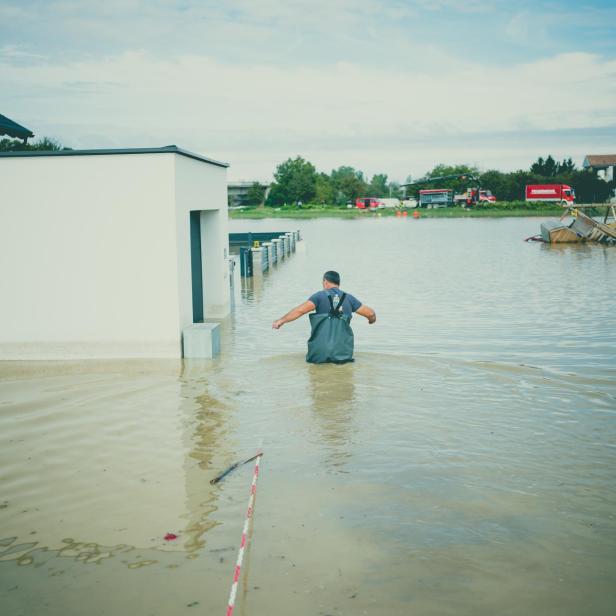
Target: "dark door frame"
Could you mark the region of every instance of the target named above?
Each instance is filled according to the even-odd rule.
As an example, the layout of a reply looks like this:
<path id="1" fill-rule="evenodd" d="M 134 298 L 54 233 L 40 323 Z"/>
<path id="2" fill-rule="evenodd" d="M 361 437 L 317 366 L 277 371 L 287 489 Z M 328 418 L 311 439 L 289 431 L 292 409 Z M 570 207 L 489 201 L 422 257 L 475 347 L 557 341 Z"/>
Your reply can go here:
<path id="1" fill-rule="evenodd" d="M 192 296 L 192 303 L 193 323 L 200 323 L 204 322 L 204 317 L 203 276 L 202 252 L 201 239 L 201 211 L 190 211 L 190 238 L 191 260 Z"/>

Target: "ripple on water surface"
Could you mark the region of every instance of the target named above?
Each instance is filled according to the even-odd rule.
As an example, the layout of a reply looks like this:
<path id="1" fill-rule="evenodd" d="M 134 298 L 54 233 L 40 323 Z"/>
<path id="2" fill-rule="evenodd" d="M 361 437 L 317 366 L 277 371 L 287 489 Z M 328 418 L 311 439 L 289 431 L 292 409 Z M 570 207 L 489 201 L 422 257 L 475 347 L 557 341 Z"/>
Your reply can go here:
<path id="1" fill-rule="evenodd" d="M 613 614 L 616 610 L 616 489 L 616 389 L 614 299 L 604 282 L 616 262 L 613 252 L 590 249 L 554 251 L 520 241 L 536 231 L 537 221 L 380 221 L 302 223 L 305 246 L 264 281 L 236 285 L 236 314 L 224 327 L 223 357 L 211 363 L 121 362 L 0 366 L 0 613 L 27 615 L 136 614 L 176 615 L 184 610 L 223 614 L 247 501 L 251 466 L 240 468 L 215 487 L 208 481 L 225 466 L 264 449 L 254 525 L 240 586 L 239 614 L 385 614 Z M 271 333 L 270 321 L 307 296 L 332 262 L 342 271 L 347 288 L 378 309 L 379 321 L 374 328 L 356 320 L 357 362 L 343 366 L 309 366 L 303 360 L 307 324 L 301 322 Z"/>
<path id="2" fill-rule="evenodd" d="M 250 471 L 242 468 L 216 488 L 208 484 L 216 471 L 260 445 L 265 451 L 255 524 L 256 548 L 248 559 L 250 585 L 243 591 L 256 613 L 281 613 L 291 601 L 300 613 L 311 613 L 315 603 L 326 610 L 362 610 L 377 614 L 394 614 L 413 606 L 423 613 L 482 613 L 473 598 L 480 589 L 485 595 L 485 614 L 524 591 L 525 605 L 580 606 L 592 594 L 610 598 L 613 577 L 606 568 L 614 556 L 613 424 L 615 402 L 605 380 L 590 384 L 532 367 L 418 356 L 359 353 L 356 363 L 343 366 L 309 366 L 299 354 L 272 356 L 256 363 L 242 360 L 205 369 L 127 375 L 112 370 L 30 377 L 25 393 L 22 379 L 4 379 L 1 423 L 4 509 L 0 511 L 4 540 L 0 553 L 4 603 L 43 612 L 43 605 L 21 594 L 41 583 L 49 599 L 68 586 L 87 604 L 96 583 L 108 590 L 133 568 L 144 572 L 147 602 L 167 613 L 195 601 L 209 609 L 222 609 L 246 500 Z M 96 598 L 102 613 L 129 613 L 134 606 L 131 592 Z M 58 596 L 58 613 L 79 613 Z M 164 542 L 167 530 L 179 534 L 177 542 Z M 448 591 L 436 601 L 433 593 L 445 587 Z M 596 613 L 607 613 L 605 601 Z"/>

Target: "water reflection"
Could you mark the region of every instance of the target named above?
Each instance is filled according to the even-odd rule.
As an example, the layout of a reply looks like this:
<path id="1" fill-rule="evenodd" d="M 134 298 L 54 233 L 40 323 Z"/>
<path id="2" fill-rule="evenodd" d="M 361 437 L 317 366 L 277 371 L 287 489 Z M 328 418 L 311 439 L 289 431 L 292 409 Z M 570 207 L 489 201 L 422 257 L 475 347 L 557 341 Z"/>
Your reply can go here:
<path id="1" fill-rule="evenodd" d="M 615 332 L 612 277 L 616 250 L 597 246 L 546 247 L 521 241 L 536 230 L 537 221 L 423 221 L 419 225 L 386 220 L 349 222 L 328 220 L 303 223 L 307 247 L 262 280 L 238 281 L 236 314 L 223 323 L 223 353 L 215 362 L 186 362 L 180 375 L 177 362 L 110 362 L 108 366 L 40 364 L 31 376 L 20 366 L 0 368 L 0 613 L 57 616 L 94 611 L 99 615 L 138 614 L 175 615 L 199 604 L 195 613 L 223 613 L 245 512 L 251 468 L 236 471 L 216 489 L 208 483 L 216 473 L 261 445 L 266 451 L 254 523 L 254 546 L 245 559 L 238 613 L 279 616 L 293 608 L 294 616 L 321 614 L 495 614 L 508 605 L 510 614 L 614 613 L 616 542 L 614 471 L 616 463 Z M 376 327 L 354 322 L 358 354 L 355 365 L 305 365 L 306 321 L 272 333 L 271 321 L 302 298 L 332 261 L 343 274 L 346 286 L 377 306 L 380 320 Z M 360 264 L 346 237 L 365 252 Z M 164 542 L 166 530 L 181 535 L 178 541 Z"/>
<path id="2" fill-rule="evenodd" d="M 263 276 L 255 276 L 250 278 L 241 278 L 241 289 L 242 299 L 249 301 L 257 301 L 261 299 L 263 291 L 263 284 L 264 280 Z"/>
<path id="3" fill-rule="evenodd" d="M 204 534 L 220 523 L 211 515 L 218 509 L 217 503 L 219 491 L 208 482 L 214 474 L 212 469 L 214 460 L 227 457 L 225 452 L 228 448 L 227 430 L 226 425 L 230 410 L 229 405 L 212 393 L 209 385 L 205 378 L 194 379 L 189 375 L 206 373 L 212 367 L 204 362 L 186 362 L 181 381 L 180 391 L 189 419 L 186 423 L 183 440 L 186 456 L 184 465 L 186 489 L 186 526 L 184 530 L 184 549 L 193 557 L 197 557 L 197 552 L 205 546 Z"/>
<path id="4" fill-rule="evenodd" d="M 312 403 L 312 411 L 321 441 L 327 447 L 326 466 L 338 472 L 344 472 L 344 466 L 350 455 L 350 446 L 352 439 L 356 393 L 355 382 L 356 364 L 350 363 L 342 365 L 327 364 L 323 365 L 308 364 L 310 395 Z"/>

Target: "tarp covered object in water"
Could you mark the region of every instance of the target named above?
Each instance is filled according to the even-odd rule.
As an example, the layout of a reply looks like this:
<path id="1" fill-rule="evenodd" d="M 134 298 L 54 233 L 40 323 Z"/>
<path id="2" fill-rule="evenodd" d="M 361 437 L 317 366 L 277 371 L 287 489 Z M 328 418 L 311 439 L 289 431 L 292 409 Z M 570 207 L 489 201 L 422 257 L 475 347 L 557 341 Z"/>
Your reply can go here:
<path id="1" fill-rule="evenodd" d="M 343 294 L 337 306 L 334 307 L 332 297 L 329 295 L 330 309 L 329 313 L 310 314 L 311 335 L 308 341 L 308 349 L 306 361 L 310 363 L 344 363 L 353 361 L 354 337 L 350 324 L 350 316 L 343 313 L 342 307 L 346 294 Z"/>

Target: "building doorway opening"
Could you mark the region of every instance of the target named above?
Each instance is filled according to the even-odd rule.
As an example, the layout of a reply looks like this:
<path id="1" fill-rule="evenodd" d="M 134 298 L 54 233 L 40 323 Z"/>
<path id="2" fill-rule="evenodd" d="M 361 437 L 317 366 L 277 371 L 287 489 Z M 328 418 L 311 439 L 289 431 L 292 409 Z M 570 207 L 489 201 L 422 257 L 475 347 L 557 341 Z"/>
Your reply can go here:
<path id="1" fill-rule="evenodd" d="M 201 240 L 201 211 L 190 211 L 190 236 L 191 258 L 192 292 L 192 303 L 193 323 L 204 323 L 203 278 L 202 251 Z"/>

